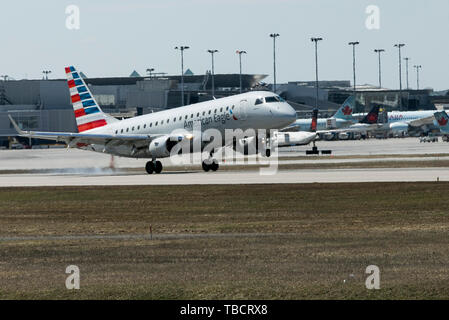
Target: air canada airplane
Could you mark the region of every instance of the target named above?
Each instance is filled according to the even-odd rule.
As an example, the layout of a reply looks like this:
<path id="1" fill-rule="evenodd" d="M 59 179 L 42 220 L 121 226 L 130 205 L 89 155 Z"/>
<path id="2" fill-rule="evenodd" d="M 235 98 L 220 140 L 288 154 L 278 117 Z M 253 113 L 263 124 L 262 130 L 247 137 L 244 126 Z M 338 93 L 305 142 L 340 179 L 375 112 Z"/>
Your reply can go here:
<path id="1" fill-rule="evenodd" d="M 156 159 L 169 157 L 172 149 L 177 144 L 191 140 L 197 135 L 201 135 L 208 129 L 215 129 L 222 133 L 222 139 L 226 140 L 225 129 L 242 129 L 267 130 L 284 128 L 296 120 L 296 111 L 279 96 L 271 92 L 263 91 L 256 91 L 208 101 L 162 111 L 135 117 L 129 119 L 119 120 L 103 112 L 86 84 L 74 67 L 70 66 L 65 68 L 73 108 L 79 133 L 22 131 L 11 116 L 8 116 L 20 136 L 66 142 L 68 147 L 100 152 L 124 157 L 152 159 L 146 163 L 145 169 L 149 174 L 162 172 L 162 163 Z M 219 168 L 217 160 L 211 158 L 203 161 L 202 166 L 205 171 L 215 171 Z M 266 148 L 266 156 L 270 155 L 269 144 Z M 220 141 L 225 145 L 233 141 Z M 201 139 L 201 151 L 205 147 Z M 194 130 L 199 127 L 200 133 Z M 179 130 L 183 133 L 174 133 Z"/>

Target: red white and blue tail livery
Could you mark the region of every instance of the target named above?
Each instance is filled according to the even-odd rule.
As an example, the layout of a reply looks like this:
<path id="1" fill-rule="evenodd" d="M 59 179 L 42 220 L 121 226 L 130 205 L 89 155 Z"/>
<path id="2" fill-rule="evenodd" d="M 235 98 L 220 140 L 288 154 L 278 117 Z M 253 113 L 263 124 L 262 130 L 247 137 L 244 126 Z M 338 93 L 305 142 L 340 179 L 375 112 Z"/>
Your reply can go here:
<path id="1" fill-rule="evenodd" d="M 103 113 L 89 89 L 80 75 L 73 66 L 65 68 L 71 99 L 75 115 L 78 132 L 82 132 L 107 125 L 116 121 L 116 119 L 107 115 L 108 114 Z"/>

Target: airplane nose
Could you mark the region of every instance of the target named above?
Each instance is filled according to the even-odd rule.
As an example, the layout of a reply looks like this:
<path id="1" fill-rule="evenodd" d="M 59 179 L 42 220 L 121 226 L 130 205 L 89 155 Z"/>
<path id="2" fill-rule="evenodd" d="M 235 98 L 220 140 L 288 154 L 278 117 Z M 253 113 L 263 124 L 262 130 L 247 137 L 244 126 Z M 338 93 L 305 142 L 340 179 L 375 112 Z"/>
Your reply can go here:
<path id="1" fill-rule="evenodd" d="M 283 103 L 279 106 L 278 111 L 278 115 L 284 120 L 290 124 L 295 121 L 296 121 L 297 118 L 295 109 L 294 109 L 287 103 Z"/>

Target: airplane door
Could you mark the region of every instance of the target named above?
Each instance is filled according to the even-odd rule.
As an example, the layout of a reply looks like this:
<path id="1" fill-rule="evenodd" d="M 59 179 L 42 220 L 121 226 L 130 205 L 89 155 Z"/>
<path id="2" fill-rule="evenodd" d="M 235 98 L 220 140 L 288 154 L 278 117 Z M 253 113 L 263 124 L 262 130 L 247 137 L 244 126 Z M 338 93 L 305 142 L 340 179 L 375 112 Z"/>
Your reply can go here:
<path id="1" fill-rule="evenodd" d="M 287 133 L 284 135 L 285 143 L 290 144 L 290 135 Z"/>
<path id="2" fill-rule="evenodd" d="M 236 117 L 240 120 L 246 120 L 247 116 L 246 111 L 249 105 L 248 101 L 246 100 L 241 100 L 239 105 L 236 106 Z"/>

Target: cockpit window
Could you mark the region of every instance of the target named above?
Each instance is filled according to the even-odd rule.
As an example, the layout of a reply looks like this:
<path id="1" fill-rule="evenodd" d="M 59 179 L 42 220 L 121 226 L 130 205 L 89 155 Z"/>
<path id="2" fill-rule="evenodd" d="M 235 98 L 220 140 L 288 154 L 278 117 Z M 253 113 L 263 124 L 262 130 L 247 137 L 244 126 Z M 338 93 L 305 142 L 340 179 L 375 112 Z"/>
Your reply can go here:
<path id="1" fill-rule="evenodd" d="M 256 98 L 255 105 L 262 104 L 263 102 L 264 101 L 260 98 L 258 98 L 257 100 Z"/>
<path id="2" fill-rule="evenodd" d="M 279 102 L 279 99 L 278 98 L 274 96 L 269 96 L 271 97 L 265 97 L 266 104 L 267 103 Z"/>
<path id="3" fill-rule="evenodd" d="M 269 97 L 265 97 L 265 99 L 266 103 L 279 102 L 285 102 L 285 101 L 282 97 L 278 96 L 271 96 Z"/>

